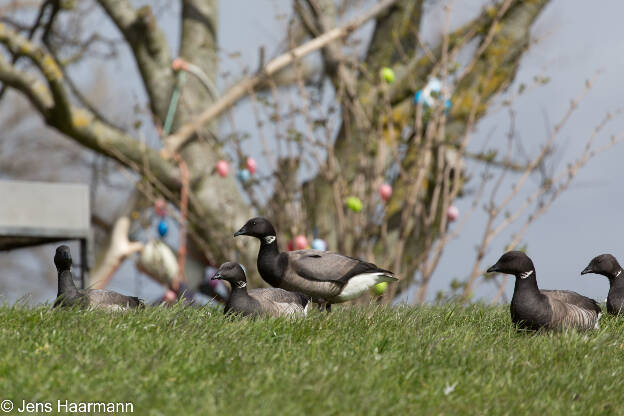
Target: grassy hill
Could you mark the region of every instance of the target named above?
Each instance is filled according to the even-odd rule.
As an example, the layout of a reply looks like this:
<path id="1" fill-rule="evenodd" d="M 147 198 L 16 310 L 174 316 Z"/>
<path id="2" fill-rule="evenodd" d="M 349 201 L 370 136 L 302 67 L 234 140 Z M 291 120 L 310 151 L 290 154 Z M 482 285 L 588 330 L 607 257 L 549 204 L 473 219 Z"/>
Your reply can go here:
<path id="1" fill-rule="evenodd" d="M 624 414 L 624 367 L 622 363 L 624 343 L 624 321 L 604 316 L 600 330 L 590 333 L 529 334 L 517 332 L 510 322 L 507 308 L 475 305 L 467 308 L 452 305 L 440 307 L 410 308 L 362 307 L 338 308 L 328 315 L 314 311 L 306 320 L 270 319 L 253 320 L 225 318 L 214 309 L 149 308 L 144 311 L 121 314 L 76 310 L 52 311 L 47 308 L 0 307 L 0 400 L 10 399 L 19 407 L 22 400 L 56 403 L 59 399 L 74 402 L 133 402 L 134 414 L 179 415 L 238 415 L 439 414 Z"/>

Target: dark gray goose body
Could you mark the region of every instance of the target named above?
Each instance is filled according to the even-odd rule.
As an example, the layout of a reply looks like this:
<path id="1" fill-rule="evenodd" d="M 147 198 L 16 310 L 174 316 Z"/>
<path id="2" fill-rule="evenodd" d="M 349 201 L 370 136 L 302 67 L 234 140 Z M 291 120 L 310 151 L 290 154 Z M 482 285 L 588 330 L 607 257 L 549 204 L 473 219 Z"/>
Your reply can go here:
<path id="1" fill-rule="evenodd" d="M 587 330 L 597 328 L 601 313 L 600 307 L 594 300 L 571 291 L 561 290 L 540 290 L 537 284 L 535 268 L 530 258 L 524 253 L 517 251 L 511 251 L 504 254 L 495 265 L 489 268 L 487 272 L 497 272 L 515 275 L 516 279 L 513 296 L 510 307 L 512 322 L 523 328 L 535 330 L 539 329 L 558 330 L 568 328 Z"/>
<path id="2" fill-rule="evenodd" d="M 264 218 L 259 217 L 250 219 L 234 236 L 244 235 L 251 236 L 259 239 L 261 243 L 257 261 L 258 270 L 262 278 L 272 286 L 292 291 L 298 291 L 309 295 L 316 301 L 331 303 L 338 303 L 358 298 L 376 284 L 383 282 L 393 282 L 399 280 L 390 271 L 382 269 L 373 264 L 358 259 L 327 251 L 307 250 L 302 250 L 279 253 L 275 230 L 270 222 Z"/>
<path id="3" fill-rule="evenodd" d="M 62 245 L 56 249 L 54 260 L 58 273 L 58 287 L 57 298 L 54 303 L 53 307 L 70 307 L 93 308 L 100 308 L 112 310 L 121 310 L 144 307 L 143 301 L 136 297 L 126 296 L 110 290 L 78 289 L 75 285 L 71 269 L 72 262 L 71 253 L 69 247 Z"/>
<path id="4" fill-rule="evenodd" d="M 246 276 L 244 271 L 238 263 L 228 262 L 223 264 L 212 278 L 229 281 L 232 287 L 232 291 L 228 300 L 225 306 L 225 313 L 236 313 L 245 316 L 305 316 L 310 301 L 310 297 L 301 293 L 295 292 L 291 292 L 277 288 L 264 288 L 247 290 L 246 285 Z"/>
<path id="5" fill-rule="evenodd" d="M 624 273 L 619 263 L 613 255 L 609 254 L 602 254 L 592 259 L 588 266 L 581 272 L 581 275 L 592 273 L 603 275 L 608 278 L 610 287 L 607 298 L 606 304 L 608 313 L 614 315 L 624 315 Z"/>

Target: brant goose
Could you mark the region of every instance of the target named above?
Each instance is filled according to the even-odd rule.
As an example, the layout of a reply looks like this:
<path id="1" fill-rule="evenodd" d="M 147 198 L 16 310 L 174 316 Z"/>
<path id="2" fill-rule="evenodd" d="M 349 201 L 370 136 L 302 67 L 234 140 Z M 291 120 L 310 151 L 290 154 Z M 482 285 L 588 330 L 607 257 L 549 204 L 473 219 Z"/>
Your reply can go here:
<path id="1" fill-rule="evenodd" d="M 231 283 L 232 291 L 228 300 L 225 306 L 225 314 L 232 313 L 236 313 L 246 316 L 260 316 L 264 315 L 271 316 L 305 316 L 310 301 L 309 297 L 301 293 L 295 292 L 289 292 L 285 290 L 277 288 L 267 288 L 253 289 L 248 291 L 246 287 L 246 276 L 244 270 L 238 263 L 230 262 L 223 263 L 212 278 L 213 279 L 225 280 Z"/>
<path id="2" fill-rule="evenodd" d="M 610 287 L 607 298 L 607 310 L 609 314 L 615 315 L 624 314 L 624 276 L 622 268 L 614 256 L 610 254 L 603 254 L 593 258 L 589 264 L 581 273 L 581 275 L 592 273 L 601 274 L 609 279 Z"/>
<path id="3" fill-rule="evenodd" d="M 512 321 L 522 328 L 536 330 L 541 328 L 556 330 L 566 328 L 574 328 L 580 330 L 587 330 L 597 328 L 601 313 L 601 309 L 594 300 L 571 291 L 559 290 L 539 290 L 537 285 L 535 269 L 532 261 L 525 253 L 518 251 L 511 251 L 502 255 L 498 262 L 487 270 L 488 273 L 495 272 L 515 275 L 516 279 L 513 296 L 510 307 Z"/>
<path id="4" fill-rule="evenodd" d="M 275 229 L 267 219 L 259 217 L 249 220 L 234 236 L 246 235 L 258 238 L 261 243 L 257 260 L 258 271 L 263 279 L 272 286 L 292 291 L 297 291 L 310 295 L 315 302 L 327 304 L 328 308 L 333 303 L 338 303 L 358 298 L 376 284 L 383 282 L 391 282 L 399 280 L 391 271 L 382 269 L 373 264 L 354 258 L 331 252 L 308 249 L 279 253 Z"/>
<path id="5" fill-rule="evenodd" d="M 144 307 L 143 301 L 136 297 L 125 296 L 113 291 L 107 290 L 99 290 L 89 289 L 85 290 L 77 289 L 73 280 L 73 276 L 71 271 L 72 259 L 69 247 L 65 245 L 61 245 L 56 250 L 54 260 L 58 273 L 58 291 L 57 298 L 53 306 L 71 307 L 76 306 L 84 308 L 102 308 L 112 310 L 122 310 L 140 307 Z"/>

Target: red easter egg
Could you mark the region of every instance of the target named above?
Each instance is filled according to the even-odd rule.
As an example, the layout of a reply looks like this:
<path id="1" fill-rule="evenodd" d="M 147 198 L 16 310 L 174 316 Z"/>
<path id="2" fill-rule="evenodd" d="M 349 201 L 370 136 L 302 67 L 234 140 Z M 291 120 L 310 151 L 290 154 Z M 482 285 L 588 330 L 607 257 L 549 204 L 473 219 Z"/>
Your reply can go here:
<path id="1" fill-rule="evenodd" d="M 218 174 L 222 177 L 226 177 L 228 175 L 230 167 L 229 166 L 228 162 L 224 160 L 219 160 L 216 165 L 216 169 Z"/>
<path id="2" fill-rule="evenodd" d="M 287 250 L 289 251 L 293 251 L 294 249 L 294 245 L 293 240 L 289 240 L 287 246 Z"/>
<path id="3" fill-rule="evenodd" d="M 457 207 L 453 205 L 450 205 L 447 211 L 447 218 L 450 222 L 454 222 L 459 216 L 459 211 Z"/>
<path id="4" fill-rule="evenodd" d="M 298 235 L 295 239 L 295 246 L 297 250 L 302 250 L 307 248 L 308 247 L 308 243 L 307 238 L 303 235 Z"/>
<path id="5" fill-rule="evenodd" d="M 167 290 L 163 298 L 164 301 L 171 304 L 171 303 L 175 303 L 177 301 L 177 297 L 176 293 L 172 290 Z"/>
<path id="6" fill-rule="evenodd" d="M 252 175 L 256 172 L 257 168 L 257 164 L 256 162 L 253 158 L 249 157 L 247 157 L 246 160 L 246 165 L 247 169 Z"/>
<path id="7" fill-rule="evenodd" d="M 388 201 L 392 194 L 392 189 L 391 185 L 385 183 L 381 185 L 379 189 L 379 193 L 381 197 L 384 201 Z"/>
<path id="8" fill-rule="evenodd" d="M 166 215 L 166 203 L 164 199 L 160 198 L 159 198 L 155 201 L 154 206 L 154 210 L 157 215 L 161 217 L 167 216 Z"/>

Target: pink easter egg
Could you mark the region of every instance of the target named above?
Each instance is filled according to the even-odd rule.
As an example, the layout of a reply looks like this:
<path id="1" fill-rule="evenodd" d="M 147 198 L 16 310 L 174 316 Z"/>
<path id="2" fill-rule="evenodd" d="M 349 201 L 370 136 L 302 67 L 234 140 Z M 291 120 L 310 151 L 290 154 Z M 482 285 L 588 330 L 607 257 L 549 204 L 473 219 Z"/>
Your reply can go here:
<path id="1" fill-rule="evenodd" d="M 160 198 L 159 198 L 155 201 L 154 206 L 154 210 L 157 215 L 161 217 L 167 216 L 166 215 L 166 203 L 164 199 Z"/>
<path id="2" fill-rule="evenodd" d="M 384 201 L 388 201 L 392 194 L 392 189 L 391 185 L 385 183 L 381 185 L 379 189 L 379 193 L 381 197 Z"/>
<path id="3" fill-rule="evenodd" d="M 459 211 L 457 207 L 453 205 L 450 205 L 447 211 L 447 219 L 451 222 L 452 222 L 456 221 L 459 216 Z"/>
<path id="4" fill-rule="evenodd" d="M 247 169 L 252 175 L 256 172 L 257 168 L 257 164 L 256 162 L 253 158 L 249 157 L 247 157 L 246 160 L 246 165 Z"/>
<path id="5" fill-rule="evenodd" d="M 230 167 L 229 166 L 228 162 L 224 160 L 219 160 L 216 165 L 216 169 L 218 174 L 222 177 L 226 177 L 228 175 Z"/>
<path id="6" fill-rule="evenodd" d="M 296 249 L 301 250 L 305 249 L 308 247 L 308 243 L 307 238 L 303 235 L 298 235 L 295 239 L 295 245 Z"/>
<path id="7" fill-rule="evenodd" d="M 187 62 L 182 59 L 178 57 L 179 58 L 175 58 L 172 62 L 172 69 L 176 71 L 181 70 L 186 70 L 188 69 L 188 65 Z"/>
<path id="8" fill-rule="evenodd" d="M 163 300 L 168 303 L 174 303 L 177 301 L 177 297 L 176 293 L 172 290 L 169 289 L 165 294 Z"/>

